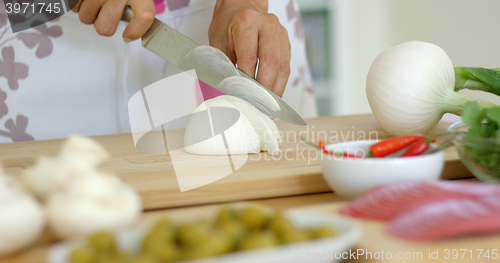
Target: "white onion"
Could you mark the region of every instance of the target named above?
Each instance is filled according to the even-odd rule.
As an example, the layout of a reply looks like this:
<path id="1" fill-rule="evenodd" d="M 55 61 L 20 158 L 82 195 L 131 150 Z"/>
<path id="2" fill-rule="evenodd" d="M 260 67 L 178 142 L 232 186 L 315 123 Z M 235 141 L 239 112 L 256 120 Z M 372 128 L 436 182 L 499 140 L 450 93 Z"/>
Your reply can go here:
<path id="1" fill-rule="evenodd" d="M 207 115 L 200 115 L 194 114 L 189 121 L 185 132 L 184 143 L 186 152 L 194 154 L 215 155 L 240 154 L 257 153 L 263 150 L 267 150 L 269 154 L 274 155 L 279 153 L 279 148 L 281 144 L 281 137 L 275 123 L 267 116 L 258 110 L 249 103 L 242 99 L 227 95 L 223 95 L 206 101 L 197 108 L 194 112 L 201 112 L 211 108 L 229 108 L 238 110 L 240 116 L 234 124 L 230 123 L 223 123 L 231 127 L 223 132 L 227 145 L 227 149 L 221 146 L 222 134 L 207 134 L 207 129 L 200 126 L 205 126 Z M 214 121 L 229 120 L 235 116 L 223 116 L 229 112 L 213 111 L 211 117 L 213 126 Z"/>
<path id="2" fill-rule="evenodd" d="M 369 103 L 375 117 L 385 131 L 395 136 L 416 133 L 425 133 L 431 130 L 439 121 L 444 113 L 461 114 L 466 103 L 474 99 L 467 95 L 454 92 L 455 78 L 454 70 L 451 60 L 441 48 L 433 44 L 424 42 L 415 41 L 401 44 L 390 48 L 384 51 L 374 60 L 367 75 L 366 90 Z M 481 106 L 494 106 L 491 102 L 480 101 Z"/>
<path id="3" fill-rule="evenodd" d="M 260 150 L 267 150 L 271 155 L 275 155 L 279 153 L 279 149 L 282 143 L 281 135 L 274 121 L 261 112 L 255 112 L 255 107 L 246 101 L 232 96 L 225 96 L 222 98 L 234 104 L 240 112 L 245 112 L 245 116 L 249 119 L 260 139 Z"/>

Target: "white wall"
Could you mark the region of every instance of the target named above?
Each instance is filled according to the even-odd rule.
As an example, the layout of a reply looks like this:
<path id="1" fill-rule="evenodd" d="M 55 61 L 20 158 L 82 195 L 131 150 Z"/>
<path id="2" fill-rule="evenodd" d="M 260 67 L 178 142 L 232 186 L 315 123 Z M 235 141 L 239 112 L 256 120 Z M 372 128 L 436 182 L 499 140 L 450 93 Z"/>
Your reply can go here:
<path id="1" fill-rule="evenodd" d="M 455 66 L 494 67 L 500 67 L 500 0 L 390 0 L 391 26 L 391 44 L 396 44 L 411 40 L 421 40 L 436 44 L 446 51 Z M 500 103 L 500 97 L 475 91 L 462 91 L 475 97 L 487 99 Z"/>
<path id="2" fill-rule="evenodd" d="M 466 66 L 495 67 L 500 66 L 500 0 L 495 0 L 389 0 L 390 4 L 392 43 L 394 44 L 412 40 L 419 40 L 431 42 L 440 46 L 446 51 L 456 66 Z"/>
<path id="3" fill-rule="evenodd" d="M 337 0 L 331 2 L 333 6 L 333 11 L 332 30 L 331 34 L 333 46 L 332 58 L 334 61 L 332 87 L 332 114 L 339 115 L 353 114 L 370 112 L 370 108 L 365 93 L 365 87 L 366 75 L 373 60 L 380 52 L 388 46 L 389 26 L 389 8 L 387 0 Z"/>
<path id="4" fill-rule="evenodd" d="M 365 78 L 372 61 L 380 52 L 389 47 L 406 41 L 415 40 L 427 41 L 441 46 L 448 54 L 456 66 L 500 67 L 500 0 L 329 0 L 326 5 L 332 12 L 331 31 L 329 33 L 332 43 L 333 78 L 331 82 L 332 108 L 331 114 L 339 115 L 365 113 L 371 112 L 365 94 Z M 489 98 L 500 102 L 499 97 Z"/>

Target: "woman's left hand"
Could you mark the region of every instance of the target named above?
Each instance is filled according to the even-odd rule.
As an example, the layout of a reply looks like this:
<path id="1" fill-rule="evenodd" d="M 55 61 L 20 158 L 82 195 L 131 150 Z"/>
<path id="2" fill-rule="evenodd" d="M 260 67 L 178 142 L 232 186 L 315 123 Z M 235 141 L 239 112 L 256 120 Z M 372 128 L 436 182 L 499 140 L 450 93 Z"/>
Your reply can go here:
<path id="1" fill-rule="evenodd" d="M 278 18 L 273 14 L 267 13 L 268 4 L 267 0 L 250 0 L 246 1 L 236 0 L 218 0 L 215 8 L 212 22 L 210 26 L 209 34 L 210 44 L 226 53 L 233 63 L 237 64 L 238 68 L 250 76 L 255 77 L 258 62 L 258 69 L 256 80 L 268 88 L 281 97 L 285 89 L 290 73 L 290 61 L 291 57 L 290 44 L 287 31 L 280 23 Z"/>

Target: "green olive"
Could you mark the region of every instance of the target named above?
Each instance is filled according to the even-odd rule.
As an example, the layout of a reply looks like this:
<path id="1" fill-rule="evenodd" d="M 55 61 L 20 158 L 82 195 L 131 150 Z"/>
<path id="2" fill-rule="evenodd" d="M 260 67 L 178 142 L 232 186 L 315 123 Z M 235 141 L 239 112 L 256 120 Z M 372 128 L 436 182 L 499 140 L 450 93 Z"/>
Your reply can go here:
<path id="1" fill-rule="evenodd" d="M 173 240 L 175 237 L 176 233 L 176 229 L 175 225 L 170 222 L 170 221 L 166 219 L 162 219 L 157 223 L 155 225 L 150 231 L 150 233 L 155 233 L 161 235 L 162 235 L 168 240 Z"/>
<path id="2" fill-rule="evenodd" d="M 194 246 L 200 243 L 206 242 L 206 240 L 211 234 L 215 230 L 211 223 L 205 222 L 197 222 L 195 223 L 191 223 L 180 225 L 178 228 L 178 235 L 177 237 L 181 246 Z"/>
<path id="3" fill-rule="evenodd" d="M 116 251 L 116 243 L 115 238 L 113 233 L 109 232 L 100 232 L 93 234 L 90 238 L 90 245 L 98 251 L 98 252 L 103 253 L 115 253 Z"/>
<path id="4" fill-rule="evenodd" d="M 247 231 L 246 227 L 242 222 L 234 220 L 230 221 L 227 221 L 220 223 L 217 224 L 217 228 L 218 228 L 230 236 L 233 241 L 237 241 L 241 239 L 246 233 Z"/>
<path id="5" fill-rule="evenodd" d="M 161 237 L 158 235 L 153 235 L 148 239 L 147 237 L 143 245 L 143 253 L 151 255 L 163 262 L 173 262 L 179 259 L 180 251 L 176 244 L 172 242 L 166 242 L 163 240 L 155 238 L 156 237 Z"/>
<path id="6" fill-rule="evenodd" d="M 95 260 L 97 256 L 96 251 L 91 247 L 87 246 L 83 246 L 73 250 L 70 254 L 69 258 L 71 263 L 93 263 Z"/>
<path id="7" fill-rule="evenodd" d="M 267 224 L 267 228 L 275 232 L 276 233 L 281 237 L 284 233 L 289 231 L 295 229 L 293 222 L 287 218 L 281 213 L 276 213 L 269 221 Z"/>
<path id="8" fill-rule="evenodd" d="M 147 254 L 153 255 L 160 260 L 166 262 L 173 262 L 179 258 L 179 249 L 175 243 L 169 240 L 167 240 L 163 234 L 156 232 L 152 232 L 145 238 L 142 244 L 142 250 Z"/>
<path id="9" fill-rule="evenodd" d="M 129 262 L 129 261 L 131 258 L 132 257 L 128 254 L 123 252 L 113 253 L 111 253 L 101 252 L 96 259 L 95 263 L 122 263 Z"/>
<path id="10" fill-rule="evenodd" d="M 292 228 L 282 233 L 280 241 L 281 240 L 282 243 L 291 243 L 307 241 L 307 240 L 311 239 L 311 236 L 309 232 L 304 230 Z"/>
<path id="11" fill-rule="evenodd" d="M 160 261 L 154 256 L 150 254 L 142 254 L 132 258 L 128 263 L 159 263 Z"/>
<path id="12" fill-rule="evenodd" d="M 279 244 L 279 240 L 277 235 L 272 231 L 268 230 L 264 230 L 262 231 L 256 232 L 252 232 L 248 234 L 239 242 L 238 241 L 237 248 L 239 250 L 244 250 L 260 248 L 271 247 L 276 245 Z"/>
<path id="13" fill-rule="evenodd" d="M 211 246 L 210 245 L 205 243 L 205 245 L 202 245 L 198 247 L 187 247 L 182 250 L 182 254 L 181 259 L 182 261 L 187 260 L 193 260 L 211 257 L 215 255 L 215 253 L 211 250 Z"/>
<path id="14" fill-rule="evenodd" d="M 265 212 L 261 207 L 254 205 L 244 208 L 239 214 L 239 220 L 244 223 L 249 230 L 257 230 L 262 229 L 268 220 L 268 217 Z"/>
<path id="15" fill-rule="evenodd" d="M 223 231 L 219 230 L 220 231 L 213 231 L 210 235 L 206 237 L 204 242 L 200 242 L 193 245 L 184 247 L 182 259 L 185 260 L 190 260 L 204 258 L 219 255 L 230 252 L 233 248 L 234 245 L 232 239 L 228 234 Z"/>
<path id="16" fill-rule="evenodd" d="M 208 241 L 208 242 L 212 244 L 213 248 L 214 251 L 216 255 L 227 253 L 233 250 L 234 246 L 234 240 L 232 236 L 225 232 L 221 230 L 219 231 L 214 231 L 214 232 L 210 237 Z"/>
<path id="17" fill-rule="evenodd" d="M 217 224 L 223 223 L 229 221 L 233 221 L 237 219 L 238 218 L 238 214 L 237 211 L 229 207 L 223 207 L 218 213 L 216 221 Z"/>
<path id="18" fill-rule="evenodd" d="M 146 236 L 143 241 L 143 250 L 145 250 L 150 247 L 154 247 L 159 244 L 171 244 L 175 243 L 175 231 L 173 226 L 159 225 L 158 225 L 152 229 Z"/>
<path id="19" fill-rule="evenodd" d="M 322 226 L 318 227 L 309 229 L 309 231 L 311 234 L 312 238 L 316 239 L 329 237 L 333 236 L 337 234 L 335 230 L 328 226 Z"/>
<path id="20" fill-rule="evenodd" d="M 115 256 L 111 255 L 107 255 L 103 254 L 102 256 L 98 257 L 97 261 L 95 262 L 104 263 L 122 263 L 123 261 Z"/>
<path id="21" fill-rule="evenodd" d="M 168 241 L 163 234 L 156 232 L 149 232 L 144 239 L 142 244 L 142 248 L 144 251 L 148 251 L 150 249 L 162 244 L 169 243 Z"/>

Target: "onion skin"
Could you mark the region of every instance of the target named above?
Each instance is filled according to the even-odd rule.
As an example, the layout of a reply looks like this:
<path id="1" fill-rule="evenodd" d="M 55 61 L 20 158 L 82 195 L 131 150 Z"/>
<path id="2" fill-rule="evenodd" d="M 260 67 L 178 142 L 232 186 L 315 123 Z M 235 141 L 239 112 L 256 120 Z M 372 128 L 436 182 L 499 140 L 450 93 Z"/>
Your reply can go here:
<path id="1" fill-rule="evenodd" d="M 455 80 L 455 74 L 452 62 L 445 52 L 439 47 L 430 43 L 414 41 L 404 43 L 390 48 L 384 51 L 374 60 L 367 75 L 366 90 L 368 101 L 375 117 L 384 130 L 394 136 L 413 134 L 425 134 L 437 125 L 444 113 L 462 114 L 462 110 L 466 103 L 475 99 L 467 95 L 454 92 Z M 495 105 L 485 101 L 479 101 L 484 108 Z"/>

